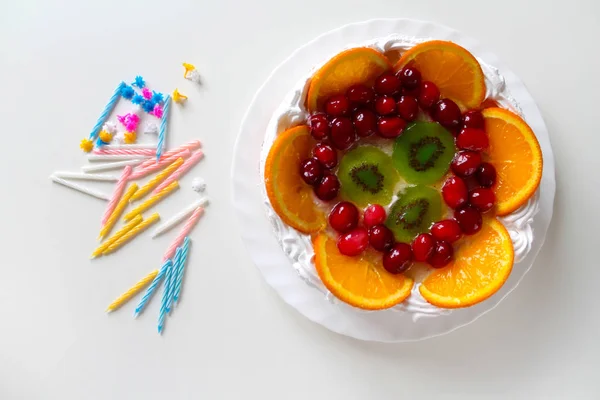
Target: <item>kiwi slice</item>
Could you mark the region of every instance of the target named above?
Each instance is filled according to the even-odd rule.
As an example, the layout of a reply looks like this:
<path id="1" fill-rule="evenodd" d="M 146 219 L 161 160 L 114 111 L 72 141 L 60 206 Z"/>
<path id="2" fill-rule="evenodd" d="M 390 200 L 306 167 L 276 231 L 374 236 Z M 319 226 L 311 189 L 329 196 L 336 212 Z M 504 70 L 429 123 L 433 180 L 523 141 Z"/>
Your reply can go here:
<path id="1" fill-rule="evenodd" d="M 395 187 L 399 180 L 399 176 L 393 164 L 391 157 L 386 154 L 378 148 L 371 146 L 362 146 L 350 151 L 344 155 L 339 165 L 339 169 L 337 174 L 341 184 L 341 193 L 343 197 L 355 203 L 359 206 L 365 206 L 371 203 L 386 205 L 390 203 L 393 196 Z"/>
<path id="2" fill-rule="evenodd" d="M 436 221 L 441 219 L 442 208 L 441 203 L 441 196 L 437 190 L 427 186 L 418 185 L 406 188 L 404 191 L 398 194 L 399 198 L 391 207 L 385 223 L 387 227 L 391 229 L 394 234 L 397 241 L 402 242 L 409 243 L 419 234 L 428 231 L 431 225 Z"/>
<path id="3" fill-rule="evenodd" d="M 456 150 L 452 134 L 439 124 L 430 122 L 417 122 L 408 126 L 400 137 L 396 139 L 392 156 L 394 164 L 400 174 L 407 182 L 415 184 L 431 184 L 440 180 L 448 171 Z"/>

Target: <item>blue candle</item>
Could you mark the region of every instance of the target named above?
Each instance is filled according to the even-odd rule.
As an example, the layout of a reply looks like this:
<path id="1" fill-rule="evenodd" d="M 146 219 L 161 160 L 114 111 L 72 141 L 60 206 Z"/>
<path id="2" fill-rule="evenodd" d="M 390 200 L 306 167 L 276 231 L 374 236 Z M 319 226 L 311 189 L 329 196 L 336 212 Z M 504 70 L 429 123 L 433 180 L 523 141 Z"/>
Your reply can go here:
<path id="1" fill-rule="evenodd" d="M 157 275 L 153 280 L 136 308 L 135 311 L 134 317 L 136 317 L 142 312 L 148 301 L 149 301 L 157 287 L 160 282 L 165 275 L 167 271 L 171 266 L 172 264 L 171 260 L 167 260 L 162 266 L 159 271 Z"/>
<path id="2" fill-rule="evenodd" d="M 101 130 L 103 125 L 106 121 L 113 110 L 115 106 L 121 95 L 121 90 L 125 84 L 124 82 L 120 82 L 102 113 L 98 119 L 97 122 L 90 133 L 89 138 L 91 140 L 95 140 Z"/>
<path id="3" fill-rule="evenodd" d="M 173 300 L 176 306 L 178 301 L 181 290 L 184 273 L 184 270 L 188 254 L 189 247 L 190 241 L 189 237 L 185 237 L 182 248 L 182 252 L 178 268 L 176 272 L 175 289 Z"/>
<path id="4" fill-rule="evenodd" d="M 167 95 L 165 99 L 163 110 L 163 115 L 160 126 L 156 155 L 158 161 L 164 149 L 165 143 L 166 132 L 167 124 L 167 120 L 169 115 L 170 103 L 170 95 Z"/>

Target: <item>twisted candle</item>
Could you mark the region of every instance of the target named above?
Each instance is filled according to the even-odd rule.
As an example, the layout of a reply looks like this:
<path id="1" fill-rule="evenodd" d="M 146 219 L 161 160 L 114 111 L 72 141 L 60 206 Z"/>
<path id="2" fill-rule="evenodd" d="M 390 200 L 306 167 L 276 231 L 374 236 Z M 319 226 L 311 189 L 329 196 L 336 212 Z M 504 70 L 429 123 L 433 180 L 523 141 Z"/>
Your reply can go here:
<path id="1" fill-rule="evenodd" d="M 151 155 L 121 154 L 92 154 L 94 153 L 88 155 L 88 161 L 119 161 L 123 160 L 142 159 L 147 159 L 152 157 Z"/>
<path id="2" fill-rule="evenodd" d="M 173 301 L 176 306 L 177 304 L 181 290 L 183 279 L 185 266 L 187 259 L 190 241 L 189 237 L 186 237 L 183 244 L 182 249 L 181 255 L 178 267 L 176 272 L 175 287 L 174 292 Z"/>
<path id="3" fill-rule="evenodd" d="M 171 270 L 171 276 L 169 284 L 169 290 L 167 298 L 166 307 L 166 314 L 170 313 L 174 295 L 177 275 L 178 270 L 182 260 L 181 255 L 182 257 L 182 248 L 178 247 L 175 255 L 173 259 L 173 264 Z"/>
<path id="4" fill-rule="evenodd" d="M 127 190 L 121 198 L 106 222 L 102 228 L 100 232 L 99 237 L 101 239 L 108 235 L 118 219 L 127 205 L 131 197 L 135 194 L 138 189 L 138 185 L 134 182 Z"/>
<path id="5" fill-rule="evenodd" d="M 138 143 L 134 144 L 112 144 L 103 146 L 103 150 L 118 150 L 116 149 L 130 150 L 149 149 L 154 150 L 156 149 L 156 145 L 151 143 Z"/>
<path id="6" fill-rule="evenodd" d="M 141 215 L 138 216 L 125 225 L 119 230 L 98 247 L 93 251 L 91 258 L 95 258 L 101 255 L 106 249 L 132 229 L 136 226 L 141 223 L 143 219 Z"/>
<path id="7" fill-rule="evenodd" d="M 95 140 L 101 129 L 106 120 L 114 108 L 118 100 L 119 100 L 122 88 L 126 84 L 121 81 L 115 90 L 108 103 L 98 119 L 95 125 L 90 133 L 89 138 L 91 140 Z"/>
<path id="8" fill-rule="evenodd" d="M 131 179 L 137 179 L 142 178 L 156 171 L 160 170 L 169 165 L 175 161 L 180 157 L 184 159 L 190 157 L 191 154 L 189 150 L 185 149 L 177 153 L 176 153 L 168 157 L 163 156 L 157 163 L 156 160 L 152 159 L 150 164 L 146 166 L 143 166 L 143 163 L 135 169 L 131 176 Z"/>
<path id="9" fill-rule="evenodd" d="M 111 198 L 104 213 L 101 221 L 102 225 L 106 225 L 106 223 L 110 217 L 118 203 L 122 195 L 126 185 L 128 179 L 131 174 L 132 170 L 132 166 L 126 166 L 122 172 L 120 177 L 116 185 Z"/>
<path id="10" fill-rule="evenodd" d="M 172 98 L 168 94 L 165 99 L 162 119 L 161 121 L 156 152 L 156 159 L 159 159 L 164 149 L 166 134 L 167 121 L 169 116 L 170 104 L 170 99 Z"/>
<path id="11" fill-rule="evenodd" d="M 186 222 L 184 226 L 181 231 L 173 241 L 163 256 L 163 261 L 164 261 L 172 257 L 176 250 L 181 244 L 184 240 L 186 236 L 189 236 L 189 234 L 200 218 L 203 214 L 204 210 L 202 207 L 198 207 L 193 213 Z"/>
<path id="12" fill-rule="evenodd" d="M 88 165 L 81 167 L 82 171 L 87 172 L 91 172 L 102 171 L 120 168 L 121 167 L 130 165 L 132 166 L 137 165 L 143 162 L 143 159 L 137 159 L 135 160 L 130 160 L 114 162 L 107 163 L 103 164 L 92 165 Z"/>
<path id="13" fill-rule="evenodd" d="M 55 176 L 49 176 L 54 182 L 70 188 L 89 195 L 103 200 L 109 200 L 110 198 L 108 195 L 102 192 L 94 190 L 72 182 L 59 178 Z"/>
<path id="14" fill-rule="evenodd" d="M 106 255 L 113 252 L 122 246 L 130 240 L 141 233 L 151 225 L 156 222 L 160 219 L 159 213 L 153 213 L 148 219 L 143 221 L 134 227 L 122 236 L 109 246 L 103 251 L 102 255 Z"/>
<path id="15" fill-rule="evenodd" d="M 78 172 L 62 171 L 57 171 L 53 173 L 53 175 L 60 178 L 63 178 L 79 180 L 105 181 L 118 181 L 119 177 L 115 175 L 94 174 L 90 174 Z"/>
<path id="16" fill-rule="evenodd" d="M 152 149 L 108 149 L 103 148 L 99 149 L 95 149 L 92 153 L 96 155 L 126 155 L 147 156 L 155 156 L 156 151 Z"/>
<path id="17" fill-rule="evenodd" d="M 126 214 L 125 213 L 124 220 L 129 221 L 137 215 L 142 213 L 147 210 L 174 191 L 178 189 L 180 184 L 176 181 L 171 184 L 142 203 Z"/>
<path id="18" fill-rule="evenodd" d="M 155 277 L 137 306 L 135 310 L 134 317 L 136 317 L 144 310 L 145 306 L 152 296 L 157 287 L 161 280 L 164 276 L 167 270 L 172 264 L 171 260 L 167 260 L 161 267 L 158 273 Z"/>
<path id="19" fill-rule="evenodd" d="M 155 270 L 149 274 L 138 282 L 124 293 L 121 295 L 110 304 L 105 312 L 112 312 L 120 307 L 132 297 L 140 291 L 152 281 L 154 280 L 157 275 L 159 271 Z"/>
<path id="20" fill-rule="evenodd" d="M 202 198 L 195 201 L 191 204 L 187 206 L 164 223 L 159 226 L 152 234 L 152 238 L 155 238 L 160 235 L 168 231 L 181 221 L 188 216 L 198 208 L 205 206 L 208 202 L 208 198 Z"/>
<path id="21" fill-rule="evenodd" d="M 163 292 L 161 301 L 161 305 L 159 313 L 158 326 L 158 333 L 161 334 L 164 328 L 164 324 L 167 311 L 167 305 L 170 293 L 170 287 L 172 279 L 173 273 L 173 265 L 172 262 L 166 270 L 164 283 L 163 288 Z"/>
<path id="22" fill-rule="evenodd" d="M 193 140 L 189 142 L 174 149 L 168 151 L 162 155 L 158 161 L 161 162 L 165 158 L 173 156 L 186 150 L 193 151 L 201 147 L 201 142 L 197 140 Z M 138 167 L 142 169 L 150 166 L 155 164 L 157 160 L 151 159 L 145 161 Z"/>
<path id="23" fill-rule="evenodd" d="M 198 150 L 188 159 L 171 175 L 166 179 L 155 189 L 154 188 L 154 193 L 158 193 L 173 182 L 177 180 L 196 164 L 203 156 L 203 151 Z"/>
<path id="24" fill-rule="evenodd" d="M 177 169 L 177 168 L 183 164 L 184 160 L 181 156 L 178 159 L 149 181 L 142 187 L 131 197 L 130 201 L 135 201 L 142 198 L 161 182 Z"/>

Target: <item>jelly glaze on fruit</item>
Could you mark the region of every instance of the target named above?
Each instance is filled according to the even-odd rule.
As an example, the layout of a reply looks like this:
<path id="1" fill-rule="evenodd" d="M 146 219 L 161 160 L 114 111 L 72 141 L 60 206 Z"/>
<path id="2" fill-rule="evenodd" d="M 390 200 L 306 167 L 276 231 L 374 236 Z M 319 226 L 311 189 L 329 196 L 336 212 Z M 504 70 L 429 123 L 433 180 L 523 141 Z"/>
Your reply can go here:
<path id="1" fill-rule="evenodd" d="M 263 185 L 262 190 L 267 217 L 273 227 L 276 238 L 285 253 L 290 259 L 299 276 L 308 284 L 321 292 L 331 302 L 339 306 L 363 313 L 370 312 L 351 307 L 339 300 L 328 291 L 318 277 L 313 261 L 314 253 L 310 237 L 297 231 L 282 221 L 272 208 Z M 291 127 L 307 123 L 309 114 L 304 106 L 309 80 L 314 71 L 311 72 L 296 85 L 273 115 L 268 127 L 263 144 L 260 161 L 260 174 L 264 176 L 264 165 L 270 148 L 277 135 Z M 530 250 L 533 240 L 532 221 L 539 208 L 539 190 L 523 207 L 511 214 L 500 219 L 507 229 L 513 242 L 515 254 L 515 268 L 519 268 L 518 262 L 524 258 Z M 497 69 L 478 59 L 486 79 L 486 99 L 492 100 L 522 116 L 523 112 L 506 87 L 504 78 Z M 415 283 L 411 295 L 402 303 L 392 308 L 393 311 L 409 313 L 414 321 L 425 317 L 430 318 L 450 314 L 452 310 L 438 308 L 424 300 L 419 291 L 419 283 L 427 274 L 415 276 Z M 430 40 L 432 38 L 419 38 L 394 35 L 360 44 L 353 44 L 347 47 L 369 46 L 382 52 L 395 51 L 404 51 L 419 43 Z M 316 65 L 314 70 L 318 69 L 321 65 Z"/>

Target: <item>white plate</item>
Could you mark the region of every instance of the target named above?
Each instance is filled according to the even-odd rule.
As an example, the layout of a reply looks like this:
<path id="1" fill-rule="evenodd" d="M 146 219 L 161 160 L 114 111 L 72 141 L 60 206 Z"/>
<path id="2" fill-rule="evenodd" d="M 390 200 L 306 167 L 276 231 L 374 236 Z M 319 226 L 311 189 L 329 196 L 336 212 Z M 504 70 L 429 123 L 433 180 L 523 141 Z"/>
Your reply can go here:
<path id="1" fill-rule="evenodd" d="M 255 95 L 242 122 L 236 143 L 232 171 L 232 200 L 240 221 L 241 233 L 252 259 L 268 282 L 286 302 L 308 318 L 335 332 L 362 340 L 386 342 L 397 342 L 419 340 L 444 334 L 470 323 L 499 304 L 519 283 L 530 268 L 543 243 L 552 215 L 555 187 L 554 160 L 546 127 L 534 101 L 522 82 L 491 53 L 475 40 L 447 27 L 428 22 L 405 19 L 378 19 L 344 26 L 324 34 L 293 52 L 291 56 L 275 69 Z M 265 213 L 261 188 L 264 182 L 259 172 L 259 157 L 267 125 L 274 112 L 287 93 L 312 68 L 351 44 L 386 36 L 396 34 L 450 40 L 463 46 L 488 63 L 498 68 L 514 98 L 518 101 L 526 119 L 538 137 L 544 155 L 544 170 L 539 191 L 539 211 L 533 221 L 534 240 L 527 256 L 516 265 L 504 286 L 491 298 L 475 306 L 430 318 L 413 319 L 410 314 L 391 311 L 363 312 L 349 306 L 332 303 L 319 291 L 300 278 L 277 242 Z"/>

